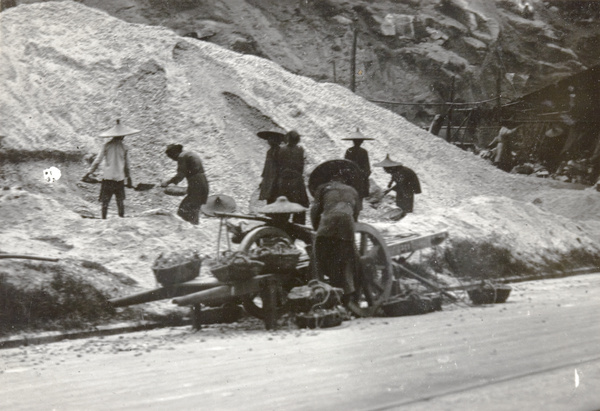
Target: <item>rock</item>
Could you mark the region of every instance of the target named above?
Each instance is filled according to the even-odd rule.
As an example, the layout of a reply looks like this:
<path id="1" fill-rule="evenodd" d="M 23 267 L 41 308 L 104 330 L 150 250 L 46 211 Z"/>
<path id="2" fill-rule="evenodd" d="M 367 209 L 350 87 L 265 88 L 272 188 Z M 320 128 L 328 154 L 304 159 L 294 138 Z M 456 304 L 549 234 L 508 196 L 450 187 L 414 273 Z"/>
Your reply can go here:
<path id="1" fill-rule="evenodd" d="M 463 40 L 466 46 L 470 47 L 476 51 L 484 51 L 488 49 L 487 44 L 482 41 L 479 40 L 472 37 L 464 37 Z"/>
<path id="2" fill-rule="evenodd" d="M 333 21 L 334 20 L 338 23 L 344 25 L 348 25 L 352 24 L 352 20 L 344 16 L 341 15 L 337 15 L 333 17 Z"/>
<path id="3" fill-rule="evenodd" d="M 392 15 L 388 14 L 386 16 L 381 24 L 381 33 L 385 36 L 395 36 L 396 34 L 395 24 L 394 19 Z"/>
<path id="4" fill-rule="evenodd" d="M 386 16 L 381 24 L 381 31 L 383 35 L 388 36 L 392 36 L 397 35 L 402 38 L 407 38 L 414 39 L 415 37 L 414 21 L 415 17 L 411 15 L 395 14 L 388 14 Z"/>

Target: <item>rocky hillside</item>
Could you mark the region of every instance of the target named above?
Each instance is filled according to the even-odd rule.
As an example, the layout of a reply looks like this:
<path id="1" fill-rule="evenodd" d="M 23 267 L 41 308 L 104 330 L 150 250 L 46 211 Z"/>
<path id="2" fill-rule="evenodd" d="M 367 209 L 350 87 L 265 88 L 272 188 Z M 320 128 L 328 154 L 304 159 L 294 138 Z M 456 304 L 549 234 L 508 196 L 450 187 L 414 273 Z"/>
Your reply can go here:
<path id="1" fill-rule="evenodd" d="M 108 221 L 80 217 L 98 216 L 97 188 L 79 182 L 87 166 L 85 157 L 98 151 L 102 141 L 97 134 L 113 125 L 116 118 L 143 132 L 127 138 L 134 182 L 157 182 L 174 173 L 176 165 L 163 154 L 167 143 L 178 142 L 201 154 L 213 194 L 224 193 L 233 196 L 244 213 L 259 182 L 267 145 L 254 134 L 262 128 L 298 129 L 307 154 L 307 172 L 323 161 L 341 157 L 348 144 L 341 140 L 358 127 L 376 141 L 366 143 L 373 163 L 389 154 L 417 172 L 424 192 L 416 199 L 416 212 L 397 223 L 380 220 L 393 200 L 387 197 L 377 209 L 367 207 L 361 219 L 373 223 L 386 235 L 449 230 L 452 239 L 468 238 L 475 242 L 488 241 L 511 248 L 515 258 L 535 264 L 557 259 L 574 250 L 599 254 L 600 233 L 598 192 L 561 183 L 503 173 L 477 157 L 436 138 L 397 115 L 365 100 L 342 86 L 297 75 L 262 57 L 241 54 L 207 42 L 180 36 L 170 29 L 126 22 L 78 2 L 49 2 L 15 7 L 0 13 L 3 46 L 0 50 L 0 110 L 2 139 L 0 177 L 4 189 L 0 196 L 0 253 L 39 253 L 64 259 L 67 268 L 79 273 L 82 266 L 95 267 L 99 281 L 110 275 L 118 283 L 125 275 L 146 288 L 154 282 L 150 269 L 153 259 L 163 250 L 194 246 L 204 253 L 215 253 L 218 220 L 203 217 L 200 226 L 194 227 L 172 215 L 179 199 L 165 197 L 158 188 L 148 192 L 127 191 L 127 219 L 115 218 L 112 204 Z M 1 269 L 31 279 L 30 267 L 2 260 Z M 45 183 L 42 170 L 53 165 L 61 169 L 63 177 L 55 183 Z M 387 182 L 387 176 L 376 168 L 373 182 L 383 187 Z"/>
<path id="2" fill-rule="evenodd" d="M 291 72 L 325 82 L 335 82 L 349 88 L 351 80 L 351 53 L 354 28 L 358 32 L 356 62 L 356 93 L 368 99 L 400 102 L 429 104 L 386 106 L 420 126 L 427 126 L 435 114 L 445 110 L 440 104 L 450 99 L 452 78 L 455 78 L 454 101 L 478 101 L 493 98 L 497 95 L 496 81 L 499 70 L 502 76 L 501 95 L 505 101 L 534 90 L 600 62 L 600 3 L 595 1 L 483 0 L 229 0 L 81 0 L 82 4 L 103 10 L 124 21 L 166 27 L 177 33 L 213 43 L 243 54 L 250 54 L 269 59 Z M 23 0 L 16 3 L 30 3 L 38 1 Z"/>

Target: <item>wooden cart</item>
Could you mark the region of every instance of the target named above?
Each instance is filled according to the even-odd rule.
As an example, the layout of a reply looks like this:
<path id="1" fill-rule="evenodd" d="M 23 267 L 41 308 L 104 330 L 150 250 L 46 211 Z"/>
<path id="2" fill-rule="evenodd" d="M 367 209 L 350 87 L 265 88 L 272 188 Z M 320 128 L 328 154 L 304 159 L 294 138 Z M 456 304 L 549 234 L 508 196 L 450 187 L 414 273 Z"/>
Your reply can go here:
<path id="1" fill-rule="evenodd" d="M 239 249 L 250 253 L 255 247 L 259 247 L 266 241 L 281 238 L 300 244 L 304 243 L 306 252 L 293 270 L 283 273 L 266 273 L 247 280 L 231 283 L 222 283 L 214 279 L 194 280 L 183 283 L 166 286 L 133 295 L 109 300 L 116 307 L 120 307 L 171 298 L 176 305 L 189 306 L 193 308 L 195 327 L 200 327 L 203 306 L 216 306 L 228 303 L 241 303 L 249 314 L 262 319 L 267 329 L 274 329 L 284 307 L 283 300 L 291 288 L 306 284 L 313 276 L 310 254 L 315 232 L 309 227 L 288 222 L 282 223 L 268 217 L 253 215 L 219 213 L 222 224 L 224 219 L 238 219 L 259 221 L 264 223 L 242 234 Z M 430 235 L 392 240 L 387 244 L 383 237 L 372 225 L 358 222 L 355 227 L 356 243 L 360 259 L 361 277 L 357 288 L 359 292 L 359 304 L 353 310 L 356 315 L 365 317 L 375 315 L 380 307 L 390 296 L 395 275 L 399 270 L 421 281 L 426 285 L 439 291 L 435 285 L 420 277 L 403 266 L 404 259 L 398 257 L 421 249 L 438 245 L 448 237 L 447 232 L 440 232 Z"/>

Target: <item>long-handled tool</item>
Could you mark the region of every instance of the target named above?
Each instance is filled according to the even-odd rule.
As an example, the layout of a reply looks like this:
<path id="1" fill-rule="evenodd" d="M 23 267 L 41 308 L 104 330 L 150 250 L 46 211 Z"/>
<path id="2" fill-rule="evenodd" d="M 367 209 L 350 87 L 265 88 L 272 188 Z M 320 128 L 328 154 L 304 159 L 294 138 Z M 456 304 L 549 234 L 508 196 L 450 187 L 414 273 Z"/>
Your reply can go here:
<path id="1" fill-rule="evenodd" d="M 131 188 L 135 191 L 147 191 L 155 187 L 156 185 L 157 184 L 147 183 L 139 183 L 134 187 L 125 186 L 127 187 L 125 188 Z M 89 176 L 85 176 L 80 180 L 83 182 L 91 184 L 96 184 L 101 183 L 101 180 L 96 179 L 95 177 Z"/>

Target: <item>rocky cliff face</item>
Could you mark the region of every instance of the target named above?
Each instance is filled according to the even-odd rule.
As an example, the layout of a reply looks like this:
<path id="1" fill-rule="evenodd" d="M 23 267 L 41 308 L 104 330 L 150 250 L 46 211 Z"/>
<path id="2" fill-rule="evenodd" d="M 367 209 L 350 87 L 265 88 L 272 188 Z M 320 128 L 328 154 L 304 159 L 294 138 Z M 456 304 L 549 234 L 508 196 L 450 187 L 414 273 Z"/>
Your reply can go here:
<path id="1" fill-rule="evenodd" d="M 506 101 L 541 87 L 600 62 L 598 51 L 600 47 L 600 3 L 594 1 L 452 0 L 301 0 L 140 0 L 116 1 L 82 0 L 83 4 L 101 9 L 128 22 L 164 26 L 178 33 L 216 44 L 240 53 L 251 54 L 270 59 L 291 72 L 325 82 L 334 82 L 349 87 L 351 82 L 351 53 L 354 29 L 357 29 L 356 93 L 368 99 L 410 103 L 410 105 L 385 105 L 420 126 L 428 125 L 435 114 L 446 110 L 441 104 L 450 99 L 454 79 L 454 101 L 477 101 L 496 98 L 497 94 L 497 77 L 501 76 L 501 97 Z"/>

